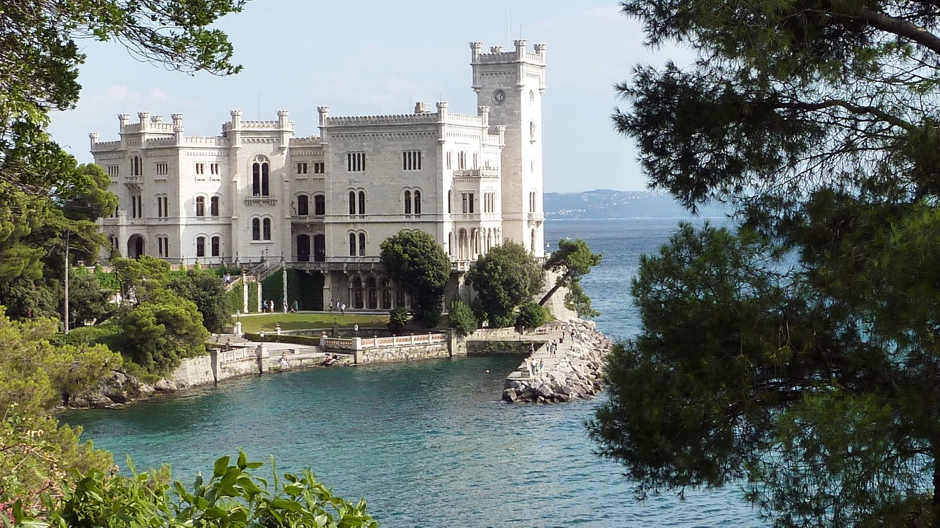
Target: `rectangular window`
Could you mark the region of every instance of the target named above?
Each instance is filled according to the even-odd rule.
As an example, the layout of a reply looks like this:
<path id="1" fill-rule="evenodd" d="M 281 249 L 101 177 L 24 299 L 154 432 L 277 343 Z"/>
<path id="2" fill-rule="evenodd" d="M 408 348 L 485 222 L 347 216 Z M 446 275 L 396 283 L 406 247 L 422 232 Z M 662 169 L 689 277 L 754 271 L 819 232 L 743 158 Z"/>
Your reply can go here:
<path id="1" fill-rule="evenodd" d="M 220 173 L 220 168 L 219 163 L 210 163 L 210 174 L 215 175 L 219 175 Z"/>
<path id="2" fill-rule="evenodd" d="M 296 167 L 297 165 L 297 174 L 300 175 L 306 175 L 308 172 L 308 163 L 306 162 L 297 162 Z"/>
<path id="3" fill-rule="evenodd" d="M 113 179 L 119 178 L 120 174 L 120 166 L 118 165 L 108 165 L 107 168 L 108 175 Z"/>
<path id="4" fill-rule="evenodd" d="M 495 213 L 495 193 L 484 193 L 484 213 Z"/>
<path id="5" fill-rule="evenodd" d="M 451 168 L 452 170 L 452 151 L 448 151 L 446 155 L 446 169 L 450 170 Z"/>
<path id="6" fill-rule="evenodd" d="M 205 163 L 200 162 L 195 164 L 195 171 L 197 175 L 204 175 L 205 173 Z"/>
<path id="7" fill-rule="evenodd" d="M 168 162 L 157 162 L 155 165 L 155 170 L 156 176 L 166 176 L 168 173 Z"/>
<path id="8" fill-rule="evenodd" d="M 405 171 L 421 171 L 422 154 L 420 150 L 411 150 L 409 151 L 404 151 L 402 155 L 402 169 Z"/>
<path id="9" fill-rule="evenodd" d="M 347 172 L 364 172 L 366 169 L 366 156 L 365 152 L 349 152 L 347 155 Z"/>
<path id="10" fill-rule="evenodd" d="M 325 172 L 325 163 L 323 162 L 314 162 L 313 166 L 315 175 L 316 174 L 324 174 Z"/>
<path id="11" fill-rule="evenodd" d="M 321 216 L 325 215 L 325 195 L 315 195 L 314 197 L 315 211 L 314 215 Z"/>
<path id="12" fill-rule="evenodd" d="M 466 214 L 470 214 L 474 213 L 474 193 L 462 193 L 462 212 Z"/>
<path id="13" fill-rule="evenodd" d="M 212 237 L 211 242 L 211 256 L 216 257 L 220 257 L 220 237 Z"/>

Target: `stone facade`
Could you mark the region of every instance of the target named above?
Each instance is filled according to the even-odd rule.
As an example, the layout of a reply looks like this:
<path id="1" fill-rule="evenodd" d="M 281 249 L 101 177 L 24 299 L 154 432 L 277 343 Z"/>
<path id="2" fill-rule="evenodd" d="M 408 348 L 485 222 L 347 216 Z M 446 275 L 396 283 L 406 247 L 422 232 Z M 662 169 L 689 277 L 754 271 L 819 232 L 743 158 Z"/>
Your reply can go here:
<path id="1" fill-rule="evenodd" d="M 102 229 L 122 256 L 152 255 L 176 264 L 249 264 L 276 261 L 323 276 L 320 304 L 305 309 L 323 309 L 330 300 L 338 300 L 351 309 L 384 310 L 408 303 L 377 265 L 381 242 L 404 229 L 419 229 L 431 233 L 450 255 L 455 270 L 454 295 L 462 294 L 459 275 L 471 261 L 506 239 L 523 244 L 539 258 L 544 256 L 542 194 L 541 99 L 545 85 L 545 45 L 536 45 L 532 54 L 521 39 L 509 53 L 496 46 L 484 54 L 481 43 L 471 43 L 472 88 L 477 94 L 478 106 L 474 114 L 451 113 L 447 102 L 437 102 L 432 109 L 420 102 L 410 114 L 344 117 L 330 115 L 329 107 L 319 107 L 319 137 L 295 137 L 288 111 L 278 111 L 276 121 L 246 121 L 239 110 L 232 111 L 219 136 L 185 136 L 182 114 L 174 114 L 170 123 L 141 111 L 135 124 L 126 113 L 119 116 L 119 141 L 101 142 L 97 133 L 91 134 L 91 153 L 111 176 L 111 189 L 120 199 L 114 215 L 102 221 Z"/>

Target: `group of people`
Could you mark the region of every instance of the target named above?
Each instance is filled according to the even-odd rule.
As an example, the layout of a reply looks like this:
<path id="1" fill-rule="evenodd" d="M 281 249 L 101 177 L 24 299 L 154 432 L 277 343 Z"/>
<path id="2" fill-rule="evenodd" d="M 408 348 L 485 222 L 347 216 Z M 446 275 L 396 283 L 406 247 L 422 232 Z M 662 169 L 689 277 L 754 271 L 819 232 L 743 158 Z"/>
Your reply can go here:
<path id="1" fill-rule="evenodd" d="M 289 307 L 287 301 L 283 301 L 282 304 L 283 313 L 296 313 L 299 309 L 299 303 L 296 299 Z M 272 300 L 263 300 L 262 303 L 262 313 L 274 313 L 275 309 L 275 302 Z"/>
<path id="2" fill-rule="evenodd" d="M 528 363 L 530 376 L 541 373 L 544 369 L 544 360 L 540 358 L 537 364 L 535 358 L 530 358 Z"/>
<path id="3" fill-rule="evenodd" d="M 340 312 L 343 316 L 345 313 L 346 304 L 342 303 L 338 300 L 331 300 L 330 302 L 329 309 L 331 313 L 335 311 Z"/>

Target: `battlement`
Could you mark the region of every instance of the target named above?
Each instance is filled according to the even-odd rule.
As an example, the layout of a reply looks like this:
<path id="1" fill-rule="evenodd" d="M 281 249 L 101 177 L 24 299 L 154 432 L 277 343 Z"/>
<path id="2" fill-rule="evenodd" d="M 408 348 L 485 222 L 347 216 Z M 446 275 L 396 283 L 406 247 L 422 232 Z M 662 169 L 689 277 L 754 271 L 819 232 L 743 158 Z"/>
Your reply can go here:
<path id="1" fill-rule="evenodd" d="M 456 114 L 448 112 L 448 102 L 437 102 L 438 112 L 427 112 L 423 103 L 418 103 L 415 114 L 399 114 L 364 116 L 351 116 L 331 117 L 326 113 L 321 113 L 321 126 L 332 127 L 352 127 L 433 124 L 441 123 L 458 125 L 485 126 L 485 119 L 484 114 L 488 112 L 488 107 L 485 112 L 481 111 L 481 115 Z"/>
<path id="2" fill-rule="evenodd" d="M 173 135 L 176 131 L 176 127 L 181 125 L 181 115 L 179 121 L 174 114 L 174 123 L 166 123 L 162 122 L 162 116 L 157 115 L 151 116 L 150 112 L 138 112 L 139 123 L 130 124 L 130 114 L 119 114 L 120 134 L 140 134 L 144 133 L 162 135 Z"/>
<path id="3" fill-rule="evenodd" d="M 279 121 L 264 120 L 266 121 L 239 121 L 236 127 L 231 121 L 223 124 L 223 131 L 240 130 L 283 130 Z M 289 123 L 286 129 L 289 130 L 293 130 L 293 123 Z"/>
<path id="4" fill-rule="evenodd" d="M 282 110 L 277 112 L 278 120 L 258 120 L 254 121 L 241 119 L 242 113 L 240 110 L 232 110 L 231 113 L 232 120 L 224 124 L 222 128 L 223 132 L 248 130 L 259 131 L 288 131 L 293 132 L 294 128 L 294 124 L 288 120 L 289 115 L 288 111 Z"/>
<path id="5" fill-rule="evenodd" d="M 439 113 L 423 113 L 421 114 L 404 114 L 361 116 L 331 117 L 325 117 L 323 126 L 371 126 L 394 125 L 417 124 L 432 124 L 438 121 Z"/>
<path id="6" fill-rule="evenodd" d="M 535 53 L 530 53 L 526 51 L 527 40 L 514 40 L 515 50 L 505 52 L 501 46 L 492 46 L 489 53 L 483 53 L 483 42 L 474 42 L 470 43 L 471 51 L 471 65 L 492 64 L 506 64 L 522 62 L 545 66 L 546 62 L 546 54 L 547 46 L 544 44 L 535 44 L 534 49 Z"/>
<path id="7" fill-rule="evenodd" d="M 308 146 L 320 146 L 322 142 L 321 137 L 317 136 L 307 136 L 309 137 L 291 138 L 290 142 L 290 146 L 295 146 L 299 147 Z"/>
<path id="8" fill-rule="evenodd" d="M 92 146 L 92 152 L 101 152 L 118 150 L 121 145 L 121 141 L 100 142 L 93 139 Z"/>

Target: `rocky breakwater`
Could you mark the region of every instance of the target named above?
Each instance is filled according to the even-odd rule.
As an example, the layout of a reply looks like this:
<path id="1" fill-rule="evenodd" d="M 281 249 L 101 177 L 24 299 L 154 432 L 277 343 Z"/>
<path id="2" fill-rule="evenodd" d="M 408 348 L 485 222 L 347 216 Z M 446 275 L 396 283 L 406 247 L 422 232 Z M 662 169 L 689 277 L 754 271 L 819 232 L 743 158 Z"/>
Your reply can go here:
<path id="1" fill-rule="evenodd" d="M 522 403 L 553 403 L 594 397 L 602 388 L 602 376 L 611 341 L 596 329 L 595 323 L 591 321 L 574 320 L 565 322 L 541 338 L 548 340 L 526 359 L 521 366 L 507 377 L 502 397 L 504 401 Z M 551 352 L 553 340 L 558 345 L 555 354 Z"/>

